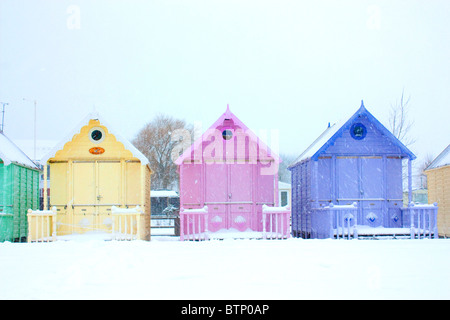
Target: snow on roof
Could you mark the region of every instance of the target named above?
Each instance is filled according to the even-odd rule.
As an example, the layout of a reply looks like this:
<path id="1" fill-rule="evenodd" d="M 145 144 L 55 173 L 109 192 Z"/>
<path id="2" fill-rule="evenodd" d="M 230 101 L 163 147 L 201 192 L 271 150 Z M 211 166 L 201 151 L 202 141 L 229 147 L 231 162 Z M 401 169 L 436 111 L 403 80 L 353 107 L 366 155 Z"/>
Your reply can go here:
<path id="1" fill-rule="evenodd" d="M 51 151 L 54 146 L 59 142 L 55 140 L 46 140 L 40 139 L 36 141 L 36 159 L 32 159 L 36 162 L 39 161 L 42 157 L 50 151 Z M 22 150 L 23 150 L 25 154 L 29 155 L 31 159 L 34 158 L 34 140 L 32 139 L 13 139 L 14 143 Z"/>
<path id="2" fill-rule="evenodd" d="M 345 118 L 330 126 L 292 163 L 287 167 L 290 168 L 294 166 L 298 163 L 309 158 L 315 158 L 329 147 L 328 146 L 334 142 L 342 132 L 348 128 L 358 116 L 363 115 L 367 117 L 376 127 L 383 134 L 391 140 L 393 144 L 400 148 L 404 154 L 405 154 L 412 160 L 417 157 L 405 146 L 365 108 L 362 100 L 361 102 L 361 106 L 351 117 Z"/>
<path id="3" fill-rule="evenodd" d="M 170 190 L 151 190 L 150 194 L 152 198 L 153 197 L 163 197 L 176 198 L 180 196 L 174 191 Z"/>
<path id="4" fill-rule="evenodd" d="M 431 163 L 426 169 L 427 170 L 445 166 L 450 165 L 450 143 Z"/>
<path id="5" fill-rule="evenodd" d="M 278 182 L 278 189 L 289 189 L 291 188 L 291 184 L 285 182 L 279 181 Z"/>
<path id="6" fill-rule="evenodd" d="M 62 150 L 66 142 L 71 141 L 74 135 L 78 133 L 82 127 L 88 124 L 91 119 L 98 120 L 100 123 L 108 128 L 108 131 L 114 135 L 118 141 L 124 144 L 125 148 L 131 152 L 134 156 L 140 160 L 142 165 L 148 165 L 149 161 L 133 144 L 119 134 L 113 129 L 111 125 L 107 123 L 103 117 L 97 112 L 91 112 L 75 127 L 66 135 L 64 139 L 60 140 L 48 153 L 41 158 L 41 163 L 46 163 L 49 159 L 55 155 L 57 151 Z"/>
<path id="7" fill-rule="evenodd" d="M 20 165 L 34 169 L 39 169 L 37 165 L 18 147 L 9 139 L 2 133 L 0 133 L 0 158 L 6 166 L 11 163 L 15 163 Z"/>
<path id="8" fill-rule="evenodd" d="M 330 126 L 304 151 L 289 167 L 290 167 L 300 162 L 305 159 L 311 158 L 327 141 L 331 139 L 342 126 L 344 122 L 342 120 Z"/>

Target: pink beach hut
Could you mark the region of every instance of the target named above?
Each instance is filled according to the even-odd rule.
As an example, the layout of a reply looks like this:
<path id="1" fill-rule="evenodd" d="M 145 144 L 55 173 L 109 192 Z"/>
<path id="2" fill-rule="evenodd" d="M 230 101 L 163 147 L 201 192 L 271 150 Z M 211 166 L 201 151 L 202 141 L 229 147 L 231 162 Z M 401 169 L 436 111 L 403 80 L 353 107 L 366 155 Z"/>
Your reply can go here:
<path id="1" fill-rule="evenodd" d="M 243 123 L 233 114 L 227 105 L 227 109 L 208 130 L 176 160 L 180 177 L 180 239 L 207 239 L 213 237 L 222 238 L 226 236 L 239 237 L 262 237 L 267 236 L 288 237 L 289 233 L 288 226 L 289 212 L 284 208 L 277 210 L 273 208 L 278 202 L 278 166 L 280 159 Z"/>

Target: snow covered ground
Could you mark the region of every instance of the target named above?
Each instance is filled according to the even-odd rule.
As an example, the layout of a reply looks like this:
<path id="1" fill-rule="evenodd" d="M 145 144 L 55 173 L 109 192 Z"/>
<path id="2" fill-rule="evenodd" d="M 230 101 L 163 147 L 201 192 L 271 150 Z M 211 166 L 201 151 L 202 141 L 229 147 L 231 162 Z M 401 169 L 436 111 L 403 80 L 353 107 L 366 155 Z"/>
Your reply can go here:
<path id="1" fill-rule="evenodd" d="M 151 242 L 138 241 L 128 242 L 104 241 L 98 238 L 86 236 L 52 243 L 0 243 L 0 299 L 211 299 L 450 299 L 450 240 L 354 240 L 350 241 L 289 239 L 285 240 L 231 240 L 199 242 L 180 242 L 168 237 L 153 237 Z"/>

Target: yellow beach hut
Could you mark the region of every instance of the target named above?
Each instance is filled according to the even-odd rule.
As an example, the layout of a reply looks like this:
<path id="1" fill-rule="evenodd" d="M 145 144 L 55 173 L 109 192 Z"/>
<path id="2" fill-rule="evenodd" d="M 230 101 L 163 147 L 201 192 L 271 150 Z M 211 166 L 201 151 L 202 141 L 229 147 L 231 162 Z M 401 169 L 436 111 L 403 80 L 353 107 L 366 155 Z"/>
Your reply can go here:
<path id="1" fill-rule="evenodd" d="M 113 232 L 120 227 L 122 233 L 128 229 L 133 230 L 137 233 L 135 239 L 150 240 L 150 178 L 151 172 L 148 159 L 129 142 L 112 129 L 98 113 L 91 113 L 71 132 L 62 140 L 45 156 L 40 161 L 44 166 L 44 184 L 48 183 L 46 175 L 50 175 L 50 201 L 48 205 L 46 193 L 44 194 L 44 209 L 56 207 L 57 217 L 57 236 L 77 234 L 83 234 L 89 231 Z M 124 212 L 125 220 L 116 221 L 116 212 Z M 130 212 L 140 212 L 132 219 Z M 44 185 L 44 193 L 48 187 Z"/>
<path id="2" fill-rule="evenodd" d="M 446 238 L 450 236 L 450 143 L 430 164 L 425 170 L 427 176 L 428 194 L 428 203 L 438 203 L 439 211 L 437 222 L 438 226 L 438 232 L 440 237 L 444 237 Z"/>

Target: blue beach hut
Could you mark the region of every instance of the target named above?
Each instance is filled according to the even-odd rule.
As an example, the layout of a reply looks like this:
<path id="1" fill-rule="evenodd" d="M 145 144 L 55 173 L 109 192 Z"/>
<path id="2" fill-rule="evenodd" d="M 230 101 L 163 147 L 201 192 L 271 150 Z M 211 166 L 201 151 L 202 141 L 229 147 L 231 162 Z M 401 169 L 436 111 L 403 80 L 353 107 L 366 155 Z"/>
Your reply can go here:
<path id="1" fill-rule="evenodd" d="M 402 161 L 408 160 L 408 177 L 409 203 L 411 199 L 411 162 L 417 157 L 368 111 L 362 102 L 360 108 L 348 119 L 328 127 L 290 166 L 292 186 L 292 233 L 294 237 L 310 238 L 359 237 L 366 235 L 411 235 L 411 225 L 410 212 L 404 208 L 402 198 L 403 189 L 402 176 Z M 430 212 L 437 212 L 437 208 L 430 208 Z M 431 217 L 427 222 L 434 223 Z"/>

